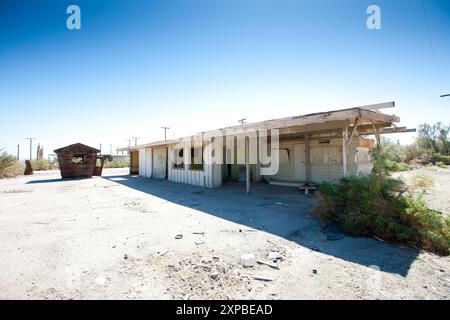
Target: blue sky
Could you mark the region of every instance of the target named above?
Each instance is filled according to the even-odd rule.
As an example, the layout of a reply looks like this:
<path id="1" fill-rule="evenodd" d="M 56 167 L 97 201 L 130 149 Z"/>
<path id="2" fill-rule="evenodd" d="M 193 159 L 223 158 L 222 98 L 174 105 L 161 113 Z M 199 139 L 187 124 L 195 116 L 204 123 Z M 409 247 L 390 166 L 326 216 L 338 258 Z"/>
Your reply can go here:
<path id="1" fill-rule="evenodd" d="M 45 147 L 45 155 L 58 147 L 80 141 L 98 147 L 101 142 L 105 148 L 128 145 L 125 139 L 135 136 L 141 137 L 140 143 L 163 139 L 162 125 L 170 126 L 168 137 L 178 137 L 220 127 L 237 124 L 238 119 L 246 117 L 249 122 L 395 100 L 398 106 L 389 112 L 400 116 L 402 124 L 412 127 L 424 122 L 450 121 L 450 100 L 438 97 L 450 91 L 450 0 L 424 0 L 428 31 L 421 0 L 390 0 L 380 1 L 346 0 L 334 1 L 242 0 L 80 1 L 39 1 L 1 0 L 0 5 L 0 113 L 1 117 L 0 146 L 15 155 L 17 143 L 21 145 L 21 158 L 28 157 L 28 143 L 24 137 L 35 137 Z M 81 30 L 67 30 L 66 25 L 66 7 L 76 3 L 81 9 Z M 381 7 L 382 30 L 366 29 L 367 8 L 371 3 Z M 413 135 L 398 135 L 391 137 L 408 143 Z"/>

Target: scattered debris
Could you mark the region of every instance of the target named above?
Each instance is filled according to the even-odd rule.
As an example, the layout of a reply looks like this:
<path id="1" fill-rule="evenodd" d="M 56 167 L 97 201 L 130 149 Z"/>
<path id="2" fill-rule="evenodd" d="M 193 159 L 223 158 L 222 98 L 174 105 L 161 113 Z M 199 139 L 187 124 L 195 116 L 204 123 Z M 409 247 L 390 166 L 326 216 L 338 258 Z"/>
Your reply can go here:
<path id="1" fill-rule="evenodd" d="M 204 241 L 195 241 L 196 246 L 197 245 L 201 245 L 205 243 Z"/>
<path id="2" fill-rule="evenodd" d="M 34 190 L 4 190 L 6 191 L 2 191 L 2 193 L 22 193 L 31 192 Z"/>
<path id="3" fill-rule="evenodd" d="M 168 250 L 167 250 L 162 253 L 160 253 L 161 258 L 162 257 L 168 253 L 170 251 Z"/>
<path id="4" fill-rule="evenodd" d="M 259 264 L 261 264 L 269 266 L 276 269 L 279 269 L 279 266 L 278 265 L 274 263 L 268 262 L 261 260 L 260 260 L 255 261 Z"/>
<path id="5" fill-rule="evenodd" d="M 245 275 L 240 276 L 243 278 L 254 279 L 252 280 L 268 281 L 273 281 L 273 279 L 268 277 L 261 276 Z"/>
<path id="6" fill-rule="evenodd" d="M 276 202 L 276 205 L 284 206 L 288 206 L 288 204 L 285 204 L 280 202 Z"/>
<path id="7" fill-rule="evenodd" d="M 344 234 L 331 234 L 327 235 L 327 240 L 330 241 L 335 241 L 343 239 L 346 237 Z"/>
<path id="8" fill-rule="evenodd" d="M 123 258 L 126 260 L 130 257 L 126 254 L 125 253 Z"/>
<path id="9" fill-rule="evenodd" d="M 312 272 L 313 274 L 317 275 L 318 271 L 315 269 L 313 269 Z"/>
<path id="10" fill-rule="evenodd" d="M 248 298 L 249 292 L 249 288 L 253 285 L 248 281 L 243 281 L 240 275 L 239 267 L 233 259 L 229 260 L 222 256 L 220 260 L 210 256 L 205 256 L 198 254 L 183 256 L 178 262 L 167 265 L 167 272 L 165 278 L 167 285 L 167 292 L 173 299 L 199 299 L 203 298 L 214 299 L 228 299 L 238 297 Z"/>
<path id="11" fill-rule="evenodd" d="M 214 280 L 218 280 L 220 275 L 219 272 L 215 271 L 210 274 L 210 278 Z"/>
<path id="12" fill-rule="evenodd" d="M 179 240 L 177 239 L 182 239 L 183 237 L 183 235 L 182 234 L 178 234 L 175 236 L 175 239 Z"/>
<path id="13" fill-rule="evenodd" d="M 193 232 L 193 234 L 198 235 L 203 235 L 206 233 L 204 232 Z"/>
<path id="14" fill-rule="evenodd" d="M 278 260 L 282 260 L 283 258 L 279 252 L 275 251 L 272 251 L 268 253 L 268 259 L 269 259 L 275 262 L 276 261 Z"/>
<path id="15" fill-rule="evenodd" d="M 268 242 L 277 248 L 278 251 L 280 251 L 280 250 L 279 246 L 270 240 L 267 240 L 267 242 Z"/>
<path id="16" fill-rule="evenodd" d="M 241 257 L 241 262 L 242 266 L 246 268 L 249 267 L 253 267 L 255 264 L 255 256 L 252 254 L 243 254 Z"/>
<path id="17" fill-rule="evenodd" d="M 108 277 L 102 276 L 100 276 L 95 279 L 95 284 L 101 286 L 105 286 L 110 283 L 111 279 Z"/>

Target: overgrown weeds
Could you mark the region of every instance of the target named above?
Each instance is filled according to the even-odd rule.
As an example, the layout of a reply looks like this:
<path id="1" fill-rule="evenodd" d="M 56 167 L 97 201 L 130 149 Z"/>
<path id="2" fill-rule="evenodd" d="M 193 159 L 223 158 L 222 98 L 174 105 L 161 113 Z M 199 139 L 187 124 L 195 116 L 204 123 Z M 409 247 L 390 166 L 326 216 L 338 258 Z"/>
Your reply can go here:
<path id="1" fill-rule="evenodd" d="M 319 218 L 340 223 L 345 232 L 354 236 L 376 236 L 387 242 L 403 244 L 416 248 L 421 248 L 436 253 L 446 255 L 450 254 L 450 217 L 444 216 L 440 213 L 427 208 L 421 195 L 415 198 L 410 195 L 405 195 L 406 188 L 402 181 L 390 177 L 372 173 L 370 174 L 342 178 L 336 183 L 325 182 L 319 188 L 319 201 L 313 209 L 313 214 Z"/>
<path id="2" fill-rule="evenodd" d="M 13 177 L 22 174 L 24 169 L 23 165 L 20 164 L 14 156 L 10 155 L 3 151 L 0 155 L 0 178 Z"/>

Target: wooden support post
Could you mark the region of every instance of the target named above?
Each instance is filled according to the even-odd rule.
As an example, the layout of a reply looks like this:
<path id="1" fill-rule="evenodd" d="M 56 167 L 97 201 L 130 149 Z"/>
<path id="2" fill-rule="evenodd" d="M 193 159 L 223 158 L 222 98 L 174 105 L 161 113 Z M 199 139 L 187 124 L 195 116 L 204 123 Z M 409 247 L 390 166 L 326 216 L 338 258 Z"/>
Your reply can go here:
<path id="1" fill-rule="evenodd" d="M 371 119 L 372 128 L 373 128 L 377 143 L 377 147 L 378 151 L 382 151 L 382 147 L 381 143 L 380 134 L 379 128 L 377 128 L 372 120 Z"/>
<path id="2" fill-rule="evenodd" d="M 358 122 L 359 118 L 356 118 L 349 138 L 348 139 L 347 143 L 349 146 L 354 135 L 357 131 L 358 126 Z"/>
<path id="3" fill-rule="evenodd" d="M 310 151 L 309 134 L 305 134 L 305 158 L 306 176 L 306 182 L 307 184 L 311 182 L 311 176 L 310 157 Z"/>
<path id="4" fill-rule="evenodd" d="M 246 193 L 249 194 L 250 192 L 250 174 L 249 155 L 249 137 L 246 137 L 245 140 L 245 156 L 246 174 Z"/>
<path id="5" fill-rule="evenodd" d="M 345 127 L 343 129 L 342 152 L 343 156 L 343 173 L 344 177 L 348 175 L 348 170 L 347 166 L 348 158 L 348 148 L 347 144 L 348 138 L 348 128 L 346 124 Z"/>

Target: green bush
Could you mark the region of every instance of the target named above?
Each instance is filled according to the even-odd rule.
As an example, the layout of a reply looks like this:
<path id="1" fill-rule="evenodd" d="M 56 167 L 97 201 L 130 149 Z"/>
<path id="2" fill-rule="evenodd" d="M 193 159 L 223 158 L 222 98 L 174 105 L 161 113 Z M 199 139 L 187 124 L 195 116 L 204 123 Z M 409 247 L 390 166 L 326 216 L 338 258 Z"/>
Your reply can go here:
<path id="1" fill-rule="evenodd" d="M 394 156 L 393 158 L 385 149 L 381 152 L 376 149 L 372 151 L 372 161 L 374 164 L 374 171 L 376 172 L 385 173 L 394 172 L 407 171 L 413 169 L 408 163 L 404 162 L 400 162 L 396 160 L 393 160 Z"/>
<path id="2" fill-rule="evenodd" d="M 343 178 L 335 183 L 324 182 L 319 189 L 319 201 L 313 209 L 313 214 L 319 218 L 340 223 L 345 232 L 354 236 L 376 236 L 390 243 L 399 243 L 441 254 L 450 255 L 450 217 L 444 216 L 440 213 L 427 208 L 421 196 L 417 198 L 403 195 L 405 188 L 403 182 L 392 178 L 374 174 L 368 174 Z"/>
<path id="3" fill-rule="evenodd" d="M 441 161 L 437 161 L 435 165 L 441 168 L 445 168 L 443 169 L 447 168 L 447 164 Z"/>
<path id="4" fill-rule="evenodd" d="M 46 170 L 50 170 L 57 169 L 57 163 L 48 161 L 48 160 L 43 159 L 41 160 L 32 160 L 31 163 L 33 170 L 38 171 Z"/>
<path id="5" fill-rule="evenodd" d="M 129 167 L 129 161 L 123 160 L 119 160 L 121 161 L 105 161 L 104 164 L 103 168 L 124 168 Z"/>
<path id="6" fill-rule="evenodd" d="M 20 164 L 14 156 L 10 155 L 9 155 L 5 152 L 4 152 L 0 154 L 0 178 L 11 177 L 13 177 L 22 174 L 24 170 L 24 166 Z"/>

